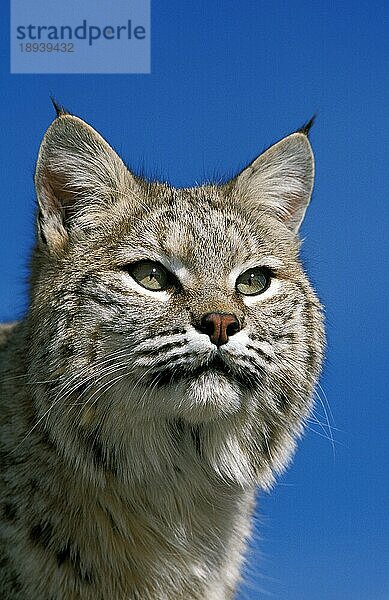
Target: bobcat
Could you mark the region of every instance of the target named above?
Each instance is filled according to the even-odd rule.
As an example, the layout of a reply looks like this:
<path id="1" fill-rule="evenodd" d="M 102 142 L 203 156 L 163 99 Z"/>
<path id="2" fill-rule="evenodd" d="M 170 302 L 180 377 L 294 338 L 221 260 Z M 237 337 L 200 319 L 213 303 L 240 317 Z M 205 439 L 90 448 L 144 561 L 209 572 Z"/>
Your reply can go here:
<path id="1" fill-rule="evenodd" d="M 250 526 L 256 488 L 269 488 L 288 462 L 311 409 L 314 388 L 320 369 L 324 342 L 322 310 L 299 262 L 298 230 L 311 196 L 314 166 L 308 134 L 311 123 L 270 147 L 230 182 L 176 190 L 166 183 L 147 181 L 131 173 L 107 142 L 85 122 L 57 107 L 57 117 L 46 132 L 39 153 L 35 176 L 38 203 L 37 238 L 31 265 L 30 304 L 23 322 L 1 326 L 0 495 L 0 598 L 6 600 L 224 600 L 235 597 Z"/>

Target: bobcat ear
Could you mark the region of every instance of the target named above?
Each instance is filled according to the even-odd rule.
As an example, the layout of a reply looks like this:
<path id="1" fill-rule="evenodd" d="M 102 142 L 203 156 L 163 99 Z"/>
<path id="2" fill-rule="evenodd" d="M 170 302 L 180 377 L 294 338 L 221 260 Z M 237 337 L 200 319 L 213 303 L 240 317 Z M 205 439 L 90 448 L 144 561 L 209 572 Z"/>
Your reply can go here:
<path id="1" fill-rule="evenodd" d="M 248 200 L 253 208 L 258 207 L 268 207 L 276 217 L 280 219 L 291 230 L 296 234 L 302 221 L 311 196 L 314 178 L 314 158 L 307 134 L 309 130 L 303 129 L 284 138 L 272 146 L 256 159 L 238 175 L 235 181 L 239 194 Z"/>
<path id="2" fill-rule="evenodd" d="M 61 111 L 46 132 L 39 151 L 35 175 L 35 184 L 39 208 L 38 219 L 38 230 L 41 241 L 54 250 L 59 250 L 66 244 L 71 228 L 85 229 L 96 223 L 103 210 L 114 203 L 118 197 L 134 185 L 134 179 L 120 158 L 104 139 L 91 127 L 80 119 Z"/>

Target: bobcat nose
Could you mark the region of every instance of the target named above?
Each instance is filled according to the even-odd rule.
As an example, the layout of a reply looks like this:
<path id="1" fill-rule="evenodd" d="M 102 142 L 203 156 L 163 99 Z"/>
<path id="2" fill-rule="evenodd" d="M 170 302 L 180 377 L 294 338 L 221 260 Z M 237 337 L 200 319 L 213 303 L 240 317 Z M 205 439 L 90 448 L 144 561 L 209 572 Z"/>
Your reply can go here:
<path id="1" fill-rule="evenodd" d="M 241 327 L 237 318 L 234 314 L 229 314 L 213 312 L 204 315 L 201 319 L 199 329 L 202 333 L 207 333 L 212 343 L 219 347 L 228 342 L 229 337 L 239 331 Z"/>

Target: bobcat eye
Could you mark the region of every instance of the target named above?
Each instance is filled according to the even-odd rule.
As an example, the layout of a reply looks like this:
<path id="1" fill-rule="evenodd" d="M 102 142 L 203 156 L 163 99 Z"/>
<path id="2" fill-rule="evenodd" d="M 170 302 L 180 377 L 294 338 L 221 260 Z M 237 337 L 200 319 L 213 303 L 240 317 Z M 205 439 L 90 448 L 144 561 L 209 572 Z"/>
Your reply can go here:
<path id="1" fill-rule="evenodd" d="M 254 267 L 246 271 L 239 276 L 236 281 L 236 290 L 241 294 L 250 296 L 257 295 L 265 291 L 268 287 L 270 283 L 270 274 L 268 270 L 260 267 Z"/>
<path id="2" fill-rule="evenodd" d="M 171 284 L 171 275 L 160 263 L 146 260 L 126 266 L 126 270 L 133 278 L 133 279 L 143 287 L 149 290 L 158 291 L 167 289 Z"/>

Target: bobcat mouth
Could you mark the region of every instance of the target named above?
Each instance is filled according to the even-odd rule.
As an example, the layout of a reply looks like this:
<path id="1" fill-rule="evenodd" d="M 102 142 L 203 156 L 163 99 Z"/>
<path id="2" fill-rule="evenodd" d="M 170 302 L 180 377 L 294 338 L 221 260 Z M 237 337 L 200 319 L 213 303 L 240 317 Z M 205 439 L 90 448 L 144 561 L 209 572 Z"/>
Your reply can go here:
<path id="1" fill-rule="evenodd" d="M 231 382 L 237 382 L 242 388 L 249 389 L 258 387 L 261 378 L 259 372 L 252 367 L 238 368 L 229 365 L 223 359 L 220 354 L 215 354 L 208 362 L 202 365 L 192 368 L 186 365 L 167 365 L 164 368 L 154 372 L 150 379 L 150 383 L 163 387 L 176 384 L 184 381 L 193 382 L 201 376 L 208 373 L 218 374 Z"/>

